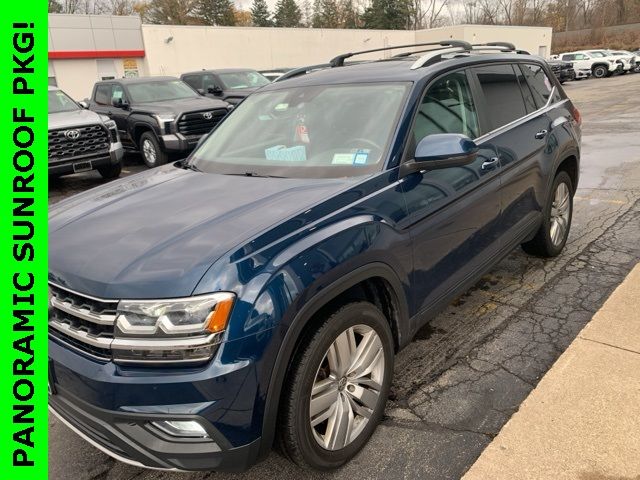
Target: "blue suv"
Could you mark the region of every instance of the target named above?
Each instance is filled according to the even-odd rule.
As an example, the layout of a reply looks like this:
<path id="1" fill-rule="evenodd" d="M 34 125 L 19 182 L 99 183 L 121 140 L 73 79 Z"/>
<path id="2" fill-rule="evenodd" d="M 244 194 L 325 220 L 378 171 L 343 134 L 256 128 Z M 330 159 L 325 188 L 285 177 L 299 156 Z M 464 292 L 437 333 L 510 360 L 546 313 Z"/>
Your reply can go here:
<path id="1" fill-rule="evenodd" d="M 99 449 L 126 463 L 153 468 L 188 470 L 243 470 L 265 457 L 275 443 L 290 460 L 309 468 L 332 469 L 344 464 L 363 447 L 382 418 L 392 379 L 394 356 L 441 309 L 517 246 L 543 258 L 558 255 L 567 241 L 579 171 L 580 116 L 543 60 L 504 43 L 472 45 L 460 40 L 398 47 L 404 52 L 381 61 L 346 61 L 362 52 L 340 55 L 326 65 L 299 69 L 248 97 L 210 133 L 187 159 L 116 181 L 60 202 L 50 209 L 49 337 L 51 410 L 67 425 Z"/>

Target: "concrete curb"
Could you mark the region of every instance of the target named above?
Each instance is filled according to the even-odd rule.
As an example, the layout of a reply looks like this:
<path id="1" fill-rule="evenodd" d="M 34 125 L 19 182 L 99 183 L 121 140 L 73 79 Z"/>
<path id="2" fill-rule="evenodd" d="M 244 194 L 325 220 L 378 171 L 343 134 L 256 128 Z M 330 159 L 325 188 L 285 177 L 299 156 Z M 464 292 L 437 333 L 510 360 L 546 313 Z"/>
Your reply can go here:
<path id="1" fill-rule="evenodd" d="M 638 263 L 548 372 L 463 478 L 467 480 L 506 479 L 533 479 L 628 480 L 640 479 L 640 265 Z"/>

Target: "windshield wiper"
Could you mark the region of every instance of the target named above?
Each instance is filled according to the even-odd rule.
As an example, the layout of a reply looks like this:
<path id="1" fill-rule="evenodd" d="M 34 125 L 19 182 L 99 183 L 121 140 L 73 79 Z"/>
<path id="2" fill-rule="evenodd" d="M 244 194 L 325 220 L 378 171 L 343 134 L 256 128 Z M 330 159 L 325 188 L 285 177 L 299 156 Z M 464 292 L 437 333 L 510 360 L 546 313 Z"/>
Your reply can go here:
<path id="1" fill-rule="evenodd" d="M 257 172 L 247 171 L 243 173 L 228 173 L 224 175 L 241 176 L 251 177 L 268 178 L 286 178 L 288 177 L 271 175 L 258 174 Z"/>

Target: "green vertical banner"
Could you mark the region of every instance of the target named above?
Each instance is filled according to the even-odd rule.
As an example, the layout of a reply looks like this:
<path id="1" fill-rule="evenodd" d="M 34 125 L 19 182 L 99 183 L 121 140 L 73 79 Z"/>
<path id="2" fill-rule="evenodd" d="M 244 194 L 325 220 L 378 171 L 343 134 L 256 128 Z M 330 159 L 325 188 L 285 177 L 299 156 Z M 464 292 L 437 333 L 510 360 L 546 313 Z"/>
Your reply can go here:
<path id="1" fill-rule="evenodd" d="M 47 118 L 47 2 L 40 0 L 24 0 L 3 2 L 0 19 L 0 153 L 2 160 L 0 171 L 0 477 L 4 480 L 47 479 L 47 389 L 48 367 L 47 344 L 47 208 L 48 201 Z"/>

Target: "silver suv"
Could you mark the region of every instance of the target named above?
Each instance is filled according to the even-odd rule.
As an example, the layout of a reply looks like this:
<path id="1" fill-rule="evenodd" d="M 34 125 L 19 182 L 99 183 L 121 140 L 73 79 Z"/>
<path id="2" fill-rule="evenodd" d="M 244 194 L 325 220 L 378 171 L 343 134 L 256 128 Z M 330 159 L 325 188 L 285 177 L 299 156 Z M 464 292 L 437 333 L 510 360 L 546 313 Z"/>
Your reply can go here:
<path id="1" fill-rule="evenodd" d="M 116 178 L 120 175 L 123 150 L 117 130 L 115 122 L 107 117 L 86 109 L 84 105 L 76 102 L 58 88 L 50 86 L 48 90 L 48 154 L 49 174 L 57 176 L 93 170 L 98 170 L 104 179 Z"/>

